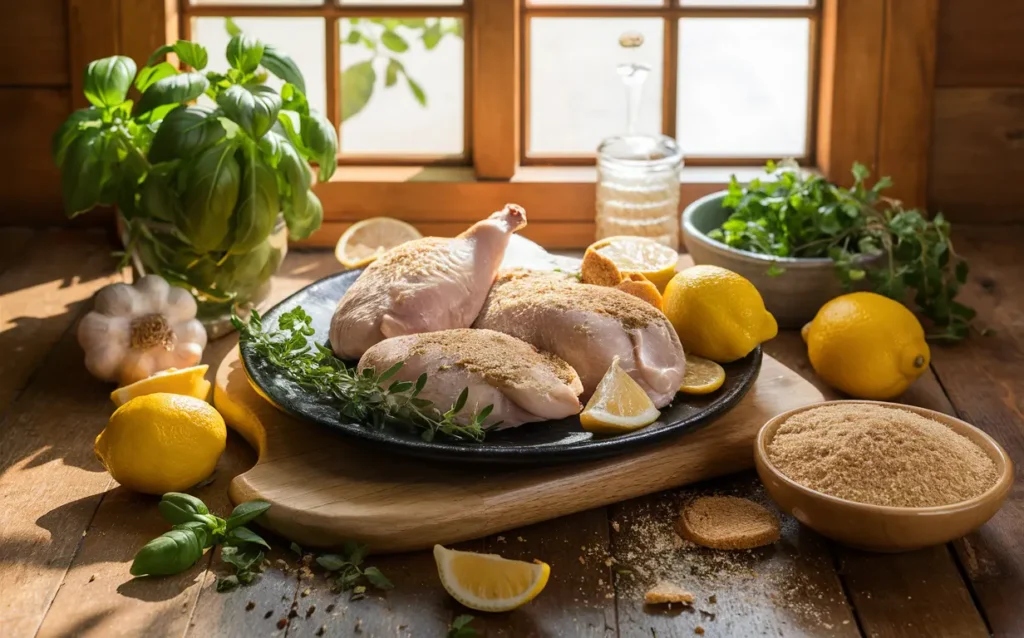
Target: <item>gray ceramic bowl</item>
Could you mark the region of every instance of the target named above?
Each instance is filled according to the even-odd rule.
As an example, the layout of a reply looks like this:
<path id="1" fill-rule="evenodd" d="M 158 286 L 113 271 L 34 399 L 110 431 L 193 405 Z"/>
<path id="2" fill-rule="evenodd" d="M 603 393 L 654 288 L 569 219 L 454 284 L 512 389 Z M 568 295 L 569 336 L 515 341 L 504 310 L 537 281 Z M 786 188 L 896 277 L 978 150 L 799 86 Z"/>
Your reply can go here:
<path id="1" fill-rule="evenodd" d="M 761 294 L 767 308 L 774 316 L 780 328 L 800 328 L 814 317 L 820 307 L 829 300 L 846 292 L 835 273 L 832 261 L 826 258 L 789 258 L 773 257 L 735 249 L 706 237 L 707 233 L 721 226 L 731 212 L 720 205 L 727 191 L 721 191 L 702 198 L 687 206 L 682 215 L 683 241 L 695 264 L 707 264 L 719 266 L 740 274 L 752 282 Z M 773 262 L 782 267 L 785 272 L 776 276 L 768 276 L 768 271 Z"/>

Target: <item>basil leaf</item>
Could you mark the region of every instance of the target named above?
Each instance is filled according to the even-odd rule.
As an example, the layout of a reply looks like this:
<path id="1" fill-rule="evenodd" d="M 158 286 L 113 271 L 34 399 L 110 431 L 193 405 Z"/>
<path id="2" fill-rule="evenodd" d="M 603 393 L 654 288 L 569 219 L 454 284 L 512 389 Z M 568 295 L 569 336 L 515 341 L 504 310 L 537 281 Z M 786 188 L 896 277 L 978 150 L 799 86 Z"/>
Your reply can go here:
<path id="1" fill-rule="evenodd" d="M 281 97 L 271 88 L 261 85 L 233 85 L 216 97 L 218 104 L 228 118 L 237 124 L 253 139 L 258 140 L 270 130 L 277 118 L 282 106 Z"/>
<path id="2" fill-rule="evenodd" d="M 211 547 L 215 544 L 216 539 L 214 535 L 210 533 L 206 522 L 197 520 L 181 524 L 174 525 L 172 529 L 181 530 L 191 530 L 196 536 L 200 544 L 204 549 Z"/>
<path id="3" fill-rule="evenodd" d="M 225 542 L 235 545 L 246 543 L 260 545 L 267 549 L 271 549 L 268 543 L 260 536 L 248 528 L 243 526 L 239 526 L 229 530 Z"/>
<path id="4" fill-rule="evenodd" d="M 84 130 L 70 142 L 63 159 L 61 174 L 61 187 L 66 215 L 71 218 L 96 206 L 101 200 L 105 174 L 108 168 L 109 160 L 108 154 L 109 142 L 104 131 L 98 128 L 90 128 Z"/>
<path id="5" fill-rule="evenodd" d="M 341 77 L 340 88 L 342 103 L 342 121 L 345 121 L 362 111 L 368 103 L 373 93 L 374 86 L 376 82 L 376 73 L 370 60 L 351 65 L 342 72 Z"/>
<path id="6" fill-rule="evenodd" d="M 264 160 L 268 164 L 273 168 L 277 168 L 281 159 L 283 152 L 282 145 L 289 143 L 286 139 L 274 131 L 270 131 L 262 137 L 259 143 L 260 152 Z"/>
<path id="7" fill-rule="evenodd" d="M 327 571 L 338 571 L 350 563 L 337 554 L 324 554 L 316 557 L 316 562 Z"/>
<path id="8" fill-rule="evenodd" d="M 203 70 L 208 64 L 208 53 L 205 47 L 197 43 L 184 40 L 178 40 L 175 44 L 173 48 L 175 52 L 183 63 L 191 67 L 197 71 Z"/>
<path id="9" fill-rule="evenodd" d="M 200 520 L 199 516 L 209 514 L 209 509 L 201 500 L 188 494 L 172 492 L 164 494 L 158 505 L 158 508 L 162 516 L 169 522 L 176 525 L 197 521 L 205 522 L 205 518 Z"/>
<path id="10" fill-rule="evenodd" d="M 136 114 L 140 115 L 148 113 L 161 106 L 186 102 L 196 99 L 205 92 L 209 84 L 205 76 L 196 72 L 178 74 L 162 78 L 153 83 L 143 94 L 136 107 Z M 154 120 L 160 117 L 155 114 L 148 119 Z"/>
<path id="11" fill-rule="evenodd" d="M 241 33 L 232 37 L 226 48 L 226 55 L 228 63 L 233 67 L 245 73 L 252 73 L 260 64 L 265 52 L 265 46 L 259 40 L 245 34 Z"/>
<path id="12" fill-rule="evenodd" d="M 241 35 L 242 33 L 241 29 L 237 25 L 231 17 L 226 17 L 224 20 L 225 31 L 231 36 Z"/>
<path id="13" fill-rule="evenodd" d="M 221 560 L 233 566 L 240 571 L 248 571 L 258 567 L 262 563 L 264 556 L 263 552 L 254 548 L 242 548 L 235 546 L 225 546 L 221 548 Z"/>
<path id="14" fill-rule="evenodd" d="M 424 31 L 422 37 L 422 41 L 425 49 L 429 51 L 435 48 L 442 38 L 443 34 L 440 23 L 439 21 L 427 27 Z"/>
<path id="15" fill-rule="evenodd" d="M 363 572 L 363 574 L 372 585 L 378 589 L 385 590 L 389 590 L 394 588 L 393 584 L 377 567 L 367 567 Z"/>
<path id="16" fill-rule="evenodd" d="M 312 191 L 306 190 L 293 197 L 291 202 L 286 199 L 282 207 L 284 216 L 289 232 L 289 237 L 294 240 L 302 240 L 307 238 L 314 232 L 320 228 L 323 218 L 322 204 L 316 195 Z"/>
<path id="17" fill-rule="evenodd" d="M 369 553 L 368 546 L 350 541 L 344 544 L 343 550 L 348 559 L 353 565 L 357 566 L 361 565 L 365 558 Z"/>
<path id="18" fill-rule="evenodd" d="M 393 31 L 388 30 L 383 32 L 380 39 L 381 43 L 387 48 L 397 53 L 401 53 L 405 52 L 409 49 L 409 45 L 400 35 Z"/>
<path id="19" fill-rule="evenodd" d="M 193 565 L 203 556 L 203 545 L 193 528 L 173 529 L 147 543 L 135 556 L 130 571 L 133 576 L 152 575 L 171 575 L 181 573 Z"/>
<path id="20" fill-rule="evenodd" d="M 217 250 L 229 239 L 230 219 L 238 198 L 240 170 L 234 155 L 235 146 L 231 143 L 223 143 L 201 152 L 187 169 L 186 178 L 186 188 L 183 194 L 183 209 L 178 228 L 195 249 L 201 253 Z"/>
<path id="21" fill-rule="evenodd" d="M 159 168 L 155 167 L 146 177 L 139 188 L 139 208 L 149 216 L 168 223 L 174 223 L 180 215 L 181 204 L 180 199 L 173 186 L 173 175 L 165 164 Z"/>
<path id="22" fill-rule="evenodd" d="M 291 84 L 297 87 L 301 92 L 305 93 L 306 87 L 303 74 L 294 60 L 287 54 L 277 49 L 271 45 L 266 45 L 264 49 L 263 55 L 261 63 L 268 71 L 287 83 Z"/>
<path id="23" fill-rule="evenodd" d="M 404 71 L 404 67 L 401 62 L 393 58 L 390 59 L 386 68 L 385 83 L 385 87 L 393 87 L 397 82 L 399 73 Z"/>
<path id="24" fill-rule="evenodd" d="M 426 95 L 421 86 L 406 74 L 405 76 L 409 87 L 414 97 L 420 105 L 425 107 L 427 103 Z"/>
<path id="25" fill-rule="evenodd" d="M 308 115 L 310 111 L 307 99 L 303 92 L 293 84 L 287 83 L 282 86 L 280 93 L 283 101 L 283 109 L 294 111 L 300 114 Z"/>
<path id="26" fill-rule="evenodd" d="M 162 162 L 175 159 L 185 159 L 215 144 L 225 137 L 226 133 L 214 110 L 204 106 L 192 105 L 180 105 L 170 112 L 162 121 L 153 139 L 149 153 L 150 162 Z"/>
<path id="27" fill-rule="evenodd" d="M 221 593 L 233 590 L 239 586 L 240 582 L 239 578 L 235 575 L 229 575 L 229 576 L 217 578 L 216 591 Z"/>
<path id="28" fill-rule="evenodd" d="M 258 159 L 256 150 L 244 149 L 244 162 L 239 199 L 233 216 L 234 236 L 230 252 L 234 254 L 245 254 L 252 250 L 266 239 L 272 231 L 280 209 L 276 177 L 271 169 Z M 269 505 L 269 504 L 253 516 L 241 522 L 235 522 L 235 512 L 228 520 L 228 530 L 237 525 L 241 525 L 262 513 Z M 249 505 L 245 503 L 235 510 Z M 261 500 L 253 503 L 263 503 Z"/>
<path id="29" fill-rule="evenodd" d="M 114 107 L 124 102 L 136 72 L 135 62 L 130 58 L 123 56 L 113 56 L 91 62 L 87 67 L 85 73 L 83 87 L 85 95 L 89 102 L 97 107 Z"/>
<path id="30" fill-rule="evenodd" d="M 135 86 L 140 92 L 144 92 L 153 84 L 159 80 L 177 74 L 178 70 L 174 66 L 167 62 L 163 62 L 157 65 L 143 67 L 139 72 L 135 80 Z"/>
<path id="31" fill-rule="evenodd" d="M 84 126 L 91 122 L 100 122 L 102 117 L 102 111 L 93 107 L 91 107 L 74 111 L 53 135 L 51 145 L 52 156 L 56 165 L 62 167 L 66 151 L 71 142 L 82 132 Z"/>
<path id="32" fill-rule="evenodd" d="M 260 500 L 254 500 L 237 505 L 227 520 L 227 529 L 230 530 L 243 525 L 257 518 L 267 511 L 270 507 L 270 503 Z"/>
<path id="33" fill-rule="evenodd" d="M 326 117 L 314 110 L 308 115 L 300 115 L 301 131 L 301 140 L 319 166 L 319 182 L 328 182 L 336 167 L 337 143 L 337 134 L 334 127 Z"/>

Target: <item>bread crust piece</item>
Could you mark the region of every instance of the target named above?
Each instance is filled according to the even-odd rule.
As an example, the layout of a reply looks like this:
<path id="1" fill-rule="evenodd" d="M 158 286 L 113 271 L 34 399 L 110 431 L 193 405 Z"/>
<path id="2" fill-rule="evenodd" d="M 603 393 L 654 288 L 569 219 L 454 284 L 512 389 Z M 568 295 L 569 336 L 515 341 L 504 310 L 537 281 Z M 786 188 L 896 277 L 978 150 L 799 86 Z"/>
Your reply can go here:
<path id="1" fill-rule="evenodd" d="M 694 595 L 690 592 L 675 584 L 665 581 L 659 582 L 646 593 L 644 599 L 646 604 L 670 604 L 674 603 L 689 604 L 693 603 L 695 599 Z"/>
<path id="2" fill-rule="evenodd" d="M 756 548 L 774 543 L 780 538 L 780 525 L 777 517 L 765 507 L 748 499 L 730 496 L 698 497 L 685 505 L 675 526 L 680 536 L 698 545 L 721 550 L 735 550 Z"/>

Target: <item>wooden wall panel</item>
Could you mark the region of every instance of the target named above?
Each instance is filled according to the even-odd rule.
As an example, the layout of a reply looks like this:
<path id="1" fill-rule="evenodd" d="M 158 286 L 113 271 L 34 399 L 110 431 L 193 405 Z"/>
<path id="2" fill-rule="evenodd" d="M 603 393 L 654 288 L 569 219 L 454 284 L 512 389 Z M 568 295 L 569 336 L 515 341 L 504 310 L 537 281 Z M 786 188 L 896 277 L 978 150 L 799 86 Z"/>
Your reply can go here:
<path id="1" fill-rule="evenodd" d="M 82 92 L 83 73 L 88 63 L 96 59 L 113 55 L 118 51 L 120 32 L 120 0 L 68 0 L 69 40 L 69 53 L 72 107 L 77 108 L 87 107 L 88 103 Z"/>
<path id="2" fill-rule="evenodd" d="M 995 87 L 1024 86 L 1024 0 L 942 0 L 940 9 L 937 78 L 937 86 L 945 87 L 991 86 Z"/>
<path id="3" fill-rule="evenodd" d="M 67 43 L 68 39 L 65 0 L 33 0 L 27 3 L 17 3 L 17 9 L 13 4 L 3 9 L 4 14 L 0 22 L 0 84 L 7 86 L 63 86 L 69 82 Z"/>
<path id="4" fill-rule="evenodd" d="M 68 115 L 69 94 L 67 88 L 0 88 L 0 120 L 4 128 L 4 178 L 0 180 L 0 223 L 20 225 L 37 225 L 63 222 L 58 172 L 50 157 L 50 137 Z"/>
<path id="5" fill-rule="evenodd" d="M 930 203 L 932 210 L 945 212 L 951 219 L 961 222 L 999 222 L 1024 221 L 1024 87 L 1018 88 L 941 88 L 936 91 L 934 131 L 931 156 Z"/>

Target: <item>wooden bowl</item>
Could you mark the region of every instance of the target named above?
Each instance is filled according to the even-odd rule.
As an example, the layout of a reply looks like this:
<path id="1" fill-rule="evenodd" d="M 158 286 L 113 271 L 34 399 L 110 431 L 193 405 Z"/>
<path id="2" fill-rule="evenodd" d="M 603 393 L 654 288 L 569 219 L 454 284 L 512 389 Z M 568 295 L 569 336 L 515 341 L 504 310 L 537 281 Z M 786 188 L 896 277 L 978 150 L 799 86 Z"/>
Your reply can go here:
<path id="1" fill-rule="evenodd" d="M 781 509 L 824 536 L 854 548 L 880 552 L 902 552 L 945 543 L 977 529 L 992 517 L 1005 501 L 1013 482 L 1013 465 L 1003 448 L 983 431 L 959 419 L 934 411 L 907 405 L 869 401 L 831 401 L 809 405 L 780 414 L 769 421 L 761 428 L 755 442 L 755 462 L 757 471 L 770 496 Z M 793 415 L 817 407 L 840 403 L 851 404 L 855 403 L 880 405 L 908 410 L 945 424 L 958 433 L 970 439 L 984 451 L 995 463 L 998 475 L 996 483 L 984 493 L 972 499 L 951 505 L 918 508 L 882 506 L 859 503 L 831 496 L 798 484 L 784 475 L 768 460 L 767 447 L 781 424 Z"/>

